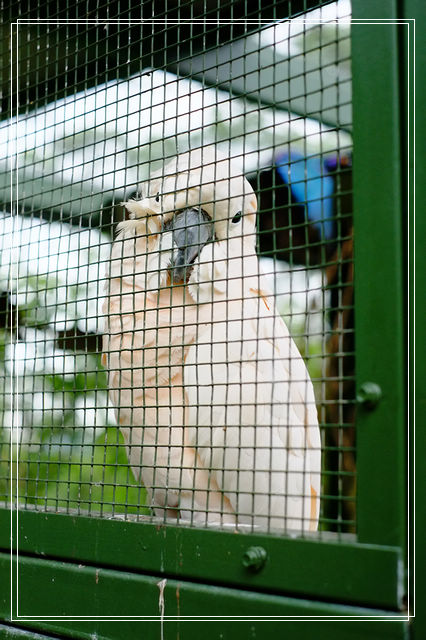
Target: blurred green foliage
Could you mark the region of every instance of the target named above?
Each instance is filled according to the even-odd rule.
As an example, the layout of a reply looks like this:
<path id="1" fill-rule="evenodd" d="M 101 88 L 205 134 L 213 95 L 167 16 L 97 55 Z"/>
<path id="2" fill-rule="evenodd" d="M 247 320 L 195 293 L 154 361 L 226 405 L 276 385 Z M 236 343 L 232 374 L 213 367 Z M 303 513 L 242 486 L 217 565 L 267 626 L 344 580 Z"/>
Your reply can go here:
<path id="1" fill-rule="evenodd" d="M 16 341 L 10 331 L 4 328 L 0 332 L 0 411 L 3 418 L 0 449 L 0 499 L 6 503 L 16 500 L 27 505 L 41 505 L 45 508 L 75 510 L 102 514 L 111 513 L 149 514 L 150 510 L 146 507 L 146 490 L 135 481 L 127 461 L 126 447 L 119 429 L 108 422 L 112 414 L 108 411 L 107 376 L 98 354 L 55 350 L 55 357 L 73 356 L 76 365 L 75 371 L 38 373 L 29 355 L 25 362 L 24 375 L 13 376 L 11 355 Z M 55 336 L 39 318 L 51 316 L 40 304 L 45 294 L 43 290 L 41 296 L 31 296 L 31 302 L 19 307 L 20 324 L 23 328 L 36 327 L 44 331 L 37 336 L 45 336 L 44 348 L 54 342 Z M 34 398 L 42 393 L 41 406 L 34 407 Z M 11 392 L 17 392 L 13 400 Z"/>

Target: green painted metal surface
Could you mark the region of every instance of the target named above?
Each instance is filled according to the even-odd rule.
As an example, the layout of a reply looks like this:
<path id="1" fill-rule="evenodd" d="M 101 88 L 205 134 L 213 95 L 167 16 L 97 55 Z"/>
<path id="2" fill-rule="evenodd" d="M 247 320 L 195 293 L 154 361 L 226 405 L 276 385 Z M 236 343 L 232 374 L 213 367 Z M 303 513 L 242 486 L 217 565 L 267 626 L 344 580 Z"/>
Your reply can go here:
<path id="1" fill-rule="evenodd" d="M 408 288 L 408 300 L 410 315 L 408 319 L 409 337 L 409 384 L 408 388 L 409 402 L 409 417 L 412 428 L 410 456 L 411 470 L 410 514 L 411 518 L 410 552 L 411 560 L 409 605 L 413 620 L 413 639 L 420 640 L 426 637 L 426 614 L 424 604 L 426 600 L 426 582 L 424 569 L 426 565 L 425 540 L 426 536 L 426 510 L 424 502 L 426 434 L 425 424 L 426 406 L 426 363 L 425 350 L 426 338 L 424 281 L 426 270 L 425 240 L 426 236 L 426 219 L 424 212 L 426 197 L 424 174 L 424 159 L 426 155 L 426 128 L 423 114 L 426 101 L 426 85 L 424 71 L 426 67 L 426 50 L 424 46 L 424 36 L 426 25 L 426 5 L 415 0 L 403 0 L 404 18 L 415 18 L 415 23 L 405 35 L 404 60 L 412 53 L 411 76 L 403 75 L 409 94 L 409 99 L 406 104 L 406 127 L 402 130 L 409 144 L 406 160 L 408 169 L 407 238 L 406 251 L 409 261 Z"/>
<path id="2" fill-rule="evenodd" d="M 0 624 L 0 639 L 5 640 L 48 640 L 53 636 L 49 636 L 35 632 L 33 630 L 21 628 L 15 626 L 7 625 Z"/>
<path id="3" fill-rule="evenodd" d="M 58 558 L 173 576 L 214 584 L 224 584 L 273 593 L 305 595 L 340 602 L 349 602 L 396 609 L 400 606 L 401 582 L 399 551 L 394 548 L 383 548 L 373 545 L 357 545 L 352 542 L 299 539 L 194 529 L 179 527 L 95 519 L 82 516 L 74 517 L 56 514 L 21 512 L 19 516 L 18 543 L 21 552 L 42 557 Z M 261 546 L 267 551 L 268 557 L 261 571 L 254 573 L 244 566 L 244 554 L 252 546 Z M 7 525 L 10 518 L 8 511 L 2 511 L 0 546 L 6 550 L 9 544 Z"/>
<path id="4" fill-rule="evenodd" d="M 399 57 L 398 42 L 400 26 L 380 22 L 376 24 L 352 24 L 353 109 L 354 123 L 354 216 L 355 250 L 355 310 L 357 389 L 367 382 L 374 382 L 382 390 L 382 399 L 374 409 L 360 406 L 357 413 L 357 475 L 358 539 L 363 542 L 404 546 L 406 532 L 407 440 L 404 347 L 401 176 L 400 121 L 400 88 L 398 76 Z M 396 19 L 398 2 L 366 2 L 355 0 L 353 4 L 353 18 Z"/>
<path id="5" fill-rule="evenodd" d="M 81 565 L 30 558 L 20 558 L 18 572 L 12 576 L 20 581 L 20 596 L 18 606 L 13 602 L 14 617 L 25 623 L 25 615 L 34 618 L 40 615 L 43 629 L 62 634 L 94 634 L 111 638 L 129 638 L 134 625 L 124 624 L 128 618 L 146 616 L 154 618 L 145 637 L 162 637 L 160 613 L 164 609 L 164 615 L 177 619 L 164 622 L 167 626 L 164 638 L 197 637 L 192 626 L 181 636 L 179 618 L 198 616 L 210 619 L 231 616 L 260 618 L 264 616 L 308 616 L 328 618 L 334 616 L 356 616 L 367 619 L 362 634 L 362 638 L 406 638 L 406 624 L 391 613 L 379 610 L 342 606 L 226 588 L 198 584 L 170 579 L 160 588 L 161 575 L 149 576 Z M 358 638 L 363 623 L 336 623 L 324 620 L 315 629 L 315 638 Z M 231 637 L 231 632 L 243 637 L 236 626 L 232 632 L 227 621 L 204 624 L 202 636 L 208 638 Z M 300 622 L 284 621 L 280 623 L 282 638 L 290 632 L 293 639 L 306 637 L 306 630 Z M 252 621 L 249 628 L 253 630 L 247 637 L 263 637 L 272 631 L 269 626 L 262 631 L 263 622 Z M 0 569 L 3 580 L 9 571 L 9 557 L 3 554 L 0 558 Z M 7 595 L 2 598 L 1 613 L 6 619 L 9 614 L 10 604 Z M 95 620 L 106 613 L 111 617 L 123 621 L 115 624 Z M 79 622 L 67 621 L 67 616 L 75 616 Z M 381 622 L 368 620 L 375 615 Z M 38 626 L 33 619 L 30 624 Z M 312 629 L 312 623 L 306 623 Z"/>

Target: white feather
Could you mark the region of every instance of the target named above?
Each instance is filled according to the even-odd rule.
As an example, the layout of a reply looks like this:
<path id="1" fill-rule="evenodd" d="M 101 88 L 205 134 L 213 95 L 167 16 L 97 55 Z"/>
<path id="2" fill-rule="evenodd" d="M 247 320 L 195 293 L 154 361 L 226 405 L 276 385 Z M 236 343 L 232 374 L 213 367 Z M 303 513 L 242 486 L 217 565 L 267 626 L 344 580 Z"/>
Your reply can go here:
<path id="1" fill-rule="evenodd" d="M 144 187 L 145 199 L 125 205 L 136 219 L 122 223 L 112 250 L 106 311 L 109 317 L 103 346 L 108 359 L 110 392 L 127 445 L 135 476 L 146 485 L 155 513 L 188 519 L 198 523 L 239 523 L 270 530 L 315 530 L 318 521 L 320 488 L 321 444 L 313 388 L 306 366 L 275 307 L 274 300 L 263 287 L 254 248 L 256 199 L 249 185 L 236 167 L 210 149 L 180 156 Z M 174 252 L 172 234 L 161 230 L 173 212 L 187 206 L 201 206 L 213 219 L 216 239 L 199 252 L 188 285 L 172 286 L 168 268 Z M 233 225 L 230 219 L 242 210 L 241 223 Z"/>

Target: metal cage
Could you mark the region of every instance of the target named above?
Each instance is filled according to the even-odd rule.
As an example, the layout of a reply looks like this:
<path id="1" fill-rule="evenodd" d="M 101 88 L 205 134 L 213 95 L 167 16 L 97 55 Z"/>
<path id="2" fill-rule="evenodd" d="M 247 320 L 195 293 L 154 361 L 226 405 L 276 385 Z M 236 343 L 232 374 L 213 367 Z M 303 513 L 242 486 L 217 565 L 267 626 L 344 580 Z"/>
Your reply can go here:
<path id="1" fill-rule="evenodd" d="M 410 114 L 397 73 L 406 74 L 413 22 L 393 9 L 347 0 L 317 2 L 277 0 L 253 6 L 238 1 L 217 5 L 192 1 L 163 7 L 112 1 L 92 12 L 81 2 L 4 6 L 3 36 L 10 41 L 11 59 L 5 63 L 1 130 L 0 301 L 1 512 L 12 528 L 11 609 L 3 614 L 17 624 L 67 635 L 97 633 L 114 638 L 134 631 L 108 626 L 107 617 L 130 622 L 144 616 L 212 616 L 263 616 L 393 618 L 395 637 L 405 637 L 406 593 L 406 483 L 404 468 L 408 444 L 405 430 L 402 213 L 404 205 L 403 159 L 408 152 L 398 136 Z M 46 597 L 34 592 L 34 575 L 44 583 L 57 580 L 62 597 L 47 587 Z M 104 586 L 122 592 L 114 603 Z M 78 588 L 70 591 L 65 585 L 71 575 Z M 137 587 L 144 596 L 138 609 Z"/>

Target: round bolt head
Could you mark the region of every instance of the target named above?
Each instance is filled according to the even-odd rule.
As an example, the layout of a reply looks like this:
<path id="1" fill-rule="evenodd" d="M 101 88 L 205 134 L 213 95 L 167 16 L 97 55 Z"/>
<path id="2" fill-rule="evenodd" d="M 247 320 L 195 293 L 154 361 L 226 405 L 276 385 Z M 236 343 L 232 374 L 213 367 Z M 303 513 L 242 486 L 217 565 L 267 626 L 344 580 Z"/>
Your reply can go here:
<path id="1" fill-rule="evenodd" d="M 382 392 L 380 386 L 373 382 L 364 382 L 360 388 L 356 398 L 358 403 L 363 405 L 366 409 L 374 409 L 382 398 Z"/>
<path id="2" fill-rule="evenodd" d="M 242 561 L 243 566 L 255 572 L 259 571 L 263 567 L 265 563 L 267 558 L 267 554 L 266 550 L 262 547 L 258 546 L 253 546 L 248 548 L 245 552 L 243 556 Z"/>

